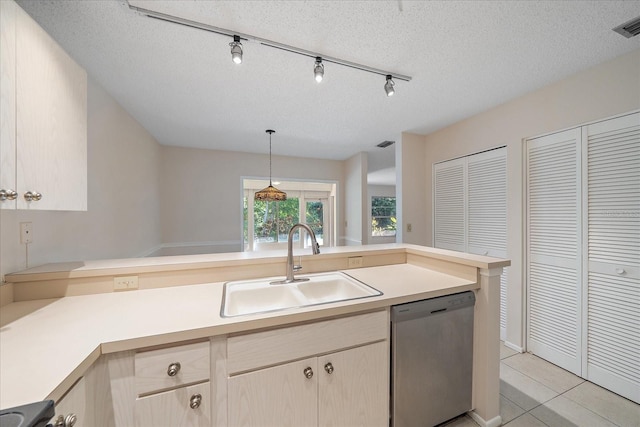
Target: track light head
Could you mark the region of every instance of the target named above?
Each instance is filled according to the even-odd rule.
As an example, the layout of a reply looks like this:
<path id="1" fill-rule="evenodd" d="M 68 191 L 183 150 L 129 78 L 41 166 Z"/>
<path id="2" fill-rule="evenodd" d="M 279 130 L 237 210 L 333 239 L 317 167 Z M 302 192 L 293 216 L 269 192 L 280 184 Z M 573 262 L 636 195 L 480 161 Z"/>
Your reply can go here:
<path id="1" fill-rule="evenodd" d="M 394 85 L 395 87 L 395 83 L 392 79 L 392 75 L 386 75 L 386 82 L 384 86 L 385 91 L 388 97 L 393 96 L 395 92 Z"/>
<path id="2" fill-rule="evenodd" d="M 233 36 L 234 41 L 230 43 L 232 60 L 235 64 L 239 64 L 242 63 L 243 58 L 243 54 L 242 45 L 240 41 L 240 37 L 236 35 Z"/>
<path id="3" fill-rule="evenodd" d="M 324 73 L 324 66 L 322 62 L 322 58 L 320 57 L 316 57 L 316 59 L 314 69 L 314 73 L 316 82 L 320 83 L 323 79 Z"/>

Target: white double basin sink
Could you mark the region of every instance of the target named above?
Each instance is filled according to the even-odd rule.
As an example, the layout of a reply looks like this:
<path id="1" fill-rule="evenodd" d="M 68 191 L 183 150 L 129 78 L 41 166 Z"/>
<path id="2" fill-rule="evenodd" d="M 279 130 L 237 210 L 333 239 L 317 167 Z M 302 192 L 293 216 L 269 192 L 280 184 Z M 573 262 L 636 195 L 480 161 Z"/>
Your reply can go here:
<path id="1" fill-rule="evenodd" d="M 318 274 L 304 275 L 310 280 L 283 284 L 271 284 L 275 279 L 260 279 L 229 282 L 225 283 L 221 311 L 221 317 L 230 317 L 304 307 L 383 295 L 381 292 L 341 272 L 331 272 Z"/>

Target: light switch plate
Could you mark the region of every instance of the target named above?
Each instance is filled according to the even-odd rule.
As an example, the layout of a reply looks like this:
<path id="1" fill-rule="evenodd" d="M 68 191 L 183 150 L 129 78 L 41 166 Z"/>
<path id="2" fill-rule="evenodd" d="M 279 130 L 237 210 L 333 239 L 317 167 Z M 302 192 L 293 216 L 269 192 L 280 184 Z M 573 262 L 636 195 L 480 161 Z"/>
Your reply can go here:
<path id="1" fill-rule="evenodd" d="M 20 240 L 21 244 L 29 244 L 33 242 L 33 233 L 32 222 L 21 222 L 20 225 Z"/>

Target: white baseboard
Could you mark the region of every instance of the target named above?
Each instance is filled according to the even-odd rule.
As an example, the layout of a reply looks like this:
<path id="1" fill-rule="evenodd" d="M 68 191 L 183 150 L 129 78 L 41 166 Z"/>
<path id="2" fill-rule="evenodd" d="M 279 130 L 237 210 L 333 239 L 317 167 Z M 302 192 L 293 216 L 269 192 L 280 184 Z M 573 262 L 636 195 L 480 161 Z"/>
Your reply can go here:
<path id="1" fill-rule="evenodd" d="M 505 346 L 520 353 L 524 353 L 525 352 L 524 348 L 516 345 L 505 340 L 504 343 Z"/>
<path id="2" fill-rule="evenodd" d="M 472 419 L 482 427 L 498 427 L 502 425 L 502 419 L 500 415 L 497 416 L 489 420 L 485 420 L 481 417 L 474 411 L 472 411 L 468 412 L 468 414 Z"/>

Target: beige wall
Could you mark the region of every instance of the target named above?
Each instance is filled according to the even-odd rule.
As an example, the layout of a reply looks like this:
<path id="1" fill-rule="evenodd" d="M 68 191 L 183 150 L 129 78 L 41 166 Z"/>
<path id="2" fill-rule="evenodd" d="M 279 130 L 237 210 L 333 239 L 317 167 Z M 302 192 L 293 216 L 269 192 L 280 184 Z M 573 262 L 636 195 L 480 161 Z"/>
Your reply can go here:
<path id="1" fill-rule="evenodd" d="M 178 246 L 184 244 L 186 249 L 195 242 L 200 242 L 195 252 L 228 251 L 240 251 L 242 234 L 242 178 L 269 178 L 269 155 L 174 147 L 162 147 L 161 178 L 162 196 L 161 200 L 162 240 L 165 245 Z M 344 205 L 341 200 L 343 177 L 343 161 L 272 156 L 273 180 L 306 179 L 313 181 L 338 181 L 338 236 L 344 231 L 340 226 L 344 210 L 339 208 Z M 178 253 L 186 253 L 182 250 Z"/>
<path id="2" fill-rule="evenodd" d="M 425 218 L 429 216 L 426 208 L 425 193 L 424 189 L 426 168 L 425 163 L 425 151 L 424 136 L 407 133 L 403 133 L 400 142 L 396 144 L 396 171 L 397 181 L 396 185 L 398 230 L 396 237 L 398 242 L 431 246 L 431 241 L 427 239 Z M 407 231 L 410 224 L 411 231 Z"/>
<path id="3" fill-rule="evenodd" d="M 344 161 L 345 197 L 345 224 L 343 238 L 338 239 L 342 245 L 351 246 L 356 245 L 367 244 L 366 225 L 366 215 L 363 208 L 367 206 L 367 153 L 359 153 Z"/>
<path id="4" fill-rule="evenodd" d="M 160 146 L 155 139 L 99 86 L 90 79 L 88 86 L 88 212 L 1 210 L 2 274 L 24 269 L 27 265 L 32 266 L 53 262 L 136 256 L 160 243 L 159 188 L 159 170 Z M 33 226 L 33 243 L 29 245 L 28 252 L 19 239 L 19 222 L 30 221 Z"/>
<path id="5" fill-rule="evenodd" d="M 438 131 L 424 137 L 425 149 L 423 182 L 427 216 L 425 241 L 431 246 L 433 235 L 431 214 L 432 210 L 432 167 L 434 163 L 503 145 L 507 145 L 508 203 L 508 255 L 512 262 L 511 272 L 509 276 L 507 318 L 508 322 L 506 341 L 519 347 L 524 345 L 524 325 L 523 249 L 524 245 L 523 196 L 524 177 L 523 156 L 523 139 L 536 136 L 631 111 L 640 108 L 640 49 L 631 53 L 592 68 Z"/>

